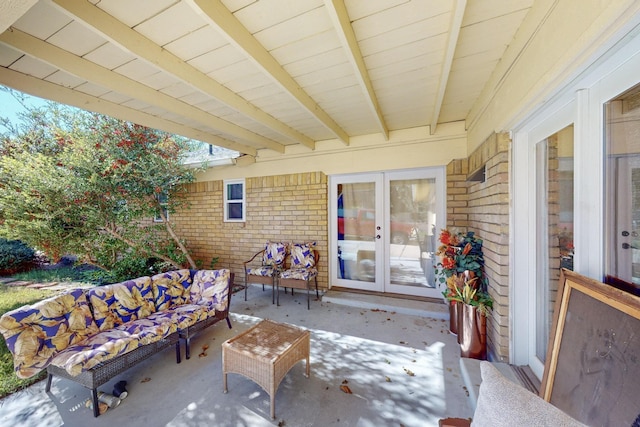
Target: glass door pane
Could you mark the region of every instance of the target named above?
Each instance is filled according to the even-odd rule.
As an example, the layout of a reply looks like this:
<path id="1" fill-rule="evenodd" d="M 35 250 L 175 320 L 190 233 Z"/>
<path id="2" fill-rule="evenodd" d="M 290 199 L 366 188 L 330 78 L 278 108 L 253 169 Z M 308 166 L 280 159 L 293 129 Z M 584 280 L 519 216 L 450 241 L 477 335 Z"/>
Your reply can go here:
<path id="1" fill-rule="evenodd" d="M 628 91 L 605 104 L 605 122 L 607 182 L 605 186 L 607 190 L 607 251 L 608 257 L 605 268 L 606 282 L 625 290 L 640 295 L 640 144 L 638 137 L 640 130 L 640 85 Z"/>
<path id="2" fill-rule="evenodd" d="M 573 206 L 574 195 L 573 124 L 539 142 L 536 146 L 537 191 L 536 216 L 536 227 L 537 233 L 536 251 L 537 277 L 535 307 L 535 356 L 541 363 L 545 360 L 554 307 L 561 268 L 573 269 L 574 246 L 573 233 L 574 215 Z"/>
<path id="3" fill-rule="evenodd" d="M 334 219 L 335 241 L 335 248 L 337 256 L 335 285 L 352 288 L 378 291 L 382 291 L 382 276 L 381 263 L 377 259 L 381 252 L 382 232 L 382 218 L 379 203 L 382 203 L 381 190 L 381 177 L 378 173 L 345 177 L 339 177 L 332 181 L 332 194 L 337 208 Z"/>
<path id="4" fill-rule="evenodd" d="M 435 283 L 434 265 L 437 235 L 440 226 L 437 220 L 442 220 L 438 203 L 438 183 L 435 175 L 423 172 L 408 172 L 388 173 L 386 181 L 388 218 L 385 228 L 388 236 L 387 255 L 388 279 L 385 291 L 390 292 L 440 298 L 441 294 Z"/>

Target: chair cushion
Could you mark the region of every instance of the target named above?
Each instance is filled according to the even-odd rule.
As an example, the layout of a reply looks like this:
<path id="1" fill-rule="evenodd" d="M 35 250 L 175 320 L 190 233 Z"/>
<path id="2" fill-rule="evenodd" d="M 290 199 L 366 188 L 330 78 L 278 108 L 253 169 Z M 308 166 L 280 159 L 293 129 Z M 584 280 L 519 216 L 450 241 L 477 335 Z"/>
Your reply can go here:
<path id="1" fill-rule="evenodd" d="M 291 247 L 291 269 L 300 268 L 309 268 L 315 266 L 315 260 L 314 253 L 313 249 L 315 245 L 315 242 L 311 242 L 307 243 L 294 243 Z"/>
<path id="2" fill-rule="evenodd" d="M 186 269 L 171 271 L 152 276 L 152 288 L 156 311 L 160 311 L 169 309 L 177 305 L 185 304 L 190 299 L 190 289 L 192 282 L 190 270 Z"/>
<path id="3" fill-rule="evenodd" d="M 193 282 L 191 288 L 191 304 L 205 305 L 218 311 L 224 311 L 227 309 L 229 298 L 228 299 L 230 276 L 230 270 L 226 269 L 218 270 L 201 270 L 197 271 L 193 278 Z"/>
<path id="4" fill-rule="evenodd" d="M 316 268 L 294 268 L 283 271 L 280 276 L 283 280 L 284 279 L 309 280 L 317 275 L 318 273 Z"/>
<path id="5" fill-rule="evenodd" d="M 14 369 L 17 376 L 21 378 L 28 378 L 35 375 L 48 365 L 54 356 L 68 347 L 80 342 L 92 335 L 98 333 L 98 327 L 94 321 L 84 292 L 80 289 L 76 289 L 57 296 L 46 299 L 29 306 L 22 307 L 4 314 L 0 320 L 0 331 L 4 335 L 7 346 L 14 356 Z"/>
<path id="6" fill-rule="evenodd" d="M 278 242 L 272 242 L 268 241 L 266 244 L 262 262 L 263 265 L 273 266 L 274 265 L 281 265 L 284 263 L 287 253 L 287 249 L 288 245 L 286 243 Z"/>
<path id="7" fill-rule="evenodd" d="M 273 277 L 273 276 L 276 271 L 276 269 L 272 266 L 260 266 L 262 267 L 251 268 L 247 268 L 245 272 L 249 275 L 267 277 Z"/>
<path id="8" fill-rule="evenodd" d="M 150 277 L 145 276 L 120 283 L 93 288 L 86 292 L 93 310 L 94 316 L 96 323 L 101 331 L 109 330 L 124 323 L 134 320 L 146 317 L 155 311 L 155 303 L 154 303 Z"/>
<path id="9" fill-rule="evenodd" d="M 115 355 L 128 353 L 141 345 L 141 341 L 138 336 L 133 336 L 124 330 L 112 329 L 113 330 L 103 331 L 96 334 L 79 343 L 69 347 L 54 357 L 51 362 L 52 365 L 65 369 L 70 375 L 75 376 L 86 370 L 90 369 L 102 362 L 113 359 Z"/>

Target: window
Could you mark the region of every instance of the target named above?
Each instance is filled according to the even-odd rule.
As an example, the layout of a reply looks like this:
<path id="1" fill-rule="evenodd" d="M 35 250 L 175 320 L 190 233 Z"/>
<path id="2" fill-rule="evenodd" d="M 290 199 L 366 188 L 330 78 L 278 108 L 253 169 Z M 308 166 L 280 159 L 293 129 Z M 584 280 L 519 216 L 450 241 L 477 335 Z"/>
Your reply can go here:
<path id="1" fill-rule="evenodd" d="M 245 222 L 245 184 L 244 179 L 239 179 L 237 180 L 224 180 L 224 222 Z"/>
<path id="2" fill-rule="evenodd" d="M 157 198 L 162 208 L 163 213 L 167 221 L 169 220 L 168 201 L 168 194 L 167 192 L 163 192 L 159 194 L 158 194 Z M 154 222 L 161 222 L 163 221 L 161 215 L 157 212 L 155 216 L 154 217 Z"/>

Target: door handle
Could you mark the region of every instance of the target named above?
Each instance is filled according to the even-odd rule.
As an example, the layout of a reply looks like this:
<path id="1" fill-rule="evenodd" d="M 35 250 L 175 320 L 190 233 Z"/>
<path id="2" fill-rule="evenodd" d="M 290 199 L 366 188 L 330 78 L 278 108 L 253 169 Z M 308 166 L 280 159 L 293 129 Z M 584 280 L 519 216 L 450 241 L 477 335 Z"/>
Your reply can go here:
<path id="1" fill-rule="evenodd" d="M 640 248 L 639 248 L 628 243 L 622 243 L 622 249 L 640 249 Z"/>

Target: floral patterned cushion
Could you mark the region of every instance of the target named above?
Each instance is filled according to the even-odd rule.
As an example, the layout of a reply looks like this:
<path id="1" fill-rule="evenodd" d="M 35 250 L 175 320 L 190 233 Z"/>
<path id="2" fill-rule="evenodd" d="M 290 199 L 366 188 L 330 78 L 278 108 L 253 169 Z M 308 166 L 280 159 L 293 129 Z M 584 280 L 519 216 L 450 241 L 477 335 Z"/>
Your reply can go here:
<path id="1" fill-rule="evenodd" d="M 278 266 L 283 264 L 286 258 L 288 245 L 286 243 L 278 242 L 269 242 L 269 240 L 266 244 L 265 249 L 263 256 L 262 264 L 266 266 L 271 266 L 276 265 Z"/>
<path id="2" fill-rule="evenodd" d="M 259 276 L 268 277 L 272 277 L 277 270 L 272 266 L 260 266 L 262 267 L 252 268 L 247 268 L 246 271 L 248 275 Z"/>
<path id="3" fill-rule="evenodd" d="M 314 250 L 315 242 L 310 243 L 294 243 L 291 247 L 291 269 L 302 268 L 310 268 L 315 266 Z"/>
<path id="4" fill-rule="evenodd" d="M 281 278 L 285 279 L 309 280 L 314 277 L 317 276 L 318 272 L 316 268 L 312 267 L 313 268 L 294 268 L 286 270 L 281 273 Z"/>
<path id="5" fill-rule="evenodd" d="M 155 304 L 153 298 L 151 283 L 151 278 L 146 276 L 115 284 L 93 288 L 87 291 L 89 301 L 92 307 L 95 321 L 101 331 L 109 330 L 122 324 L 130 321 L 146 317 L 155 311 Z"/>
<path id="6" fill-rule="evenodd" d="M 71 346 L 61 352 L 51 360 L 51 364 L 64 369 L 71 375 L 75 376 L 86 370 L 90 369 L 102 362 L 112 359 L 114 356 L 127 353 L 142 345 L 140 338 L 124 330 L 112 329 L 112 330 L 100 332 L 80 343 Z"/>
<path id="7" fill-rule="evenodd" d="M 224 311 L 228 307 L 230 279 L 230 270 L 226 269 L 218 270 L 200 270 L 195 273 L 191 289 L 191 304 L 207 305 L 218 311 Z"/>
<path id="8" fill-rule="evenodd" d="M 189 300 L 190 294 L 190 289 L 192 281 L 190 270 L 185 269 L 157 274 L 151 277 L 153 297 L 155 303 L 156 311 L 166 310 L 177 305 L 185 304 Z"/>
<path id="9" fill-rule="evenodd" d="M 0 331 L 4 336 L 8 347 L 14 358 L 14 368 L 17 376 L 21 378 L 28 378 L 38 373 L 48 365 L 57 352 L 82 341 L 98 332 L 98 328 L 92 317 L 84 292 L 80 288 L 60 295 L 43 300 L 30 306 L 26 306 L 6 313 L 0 319 Z"/>

